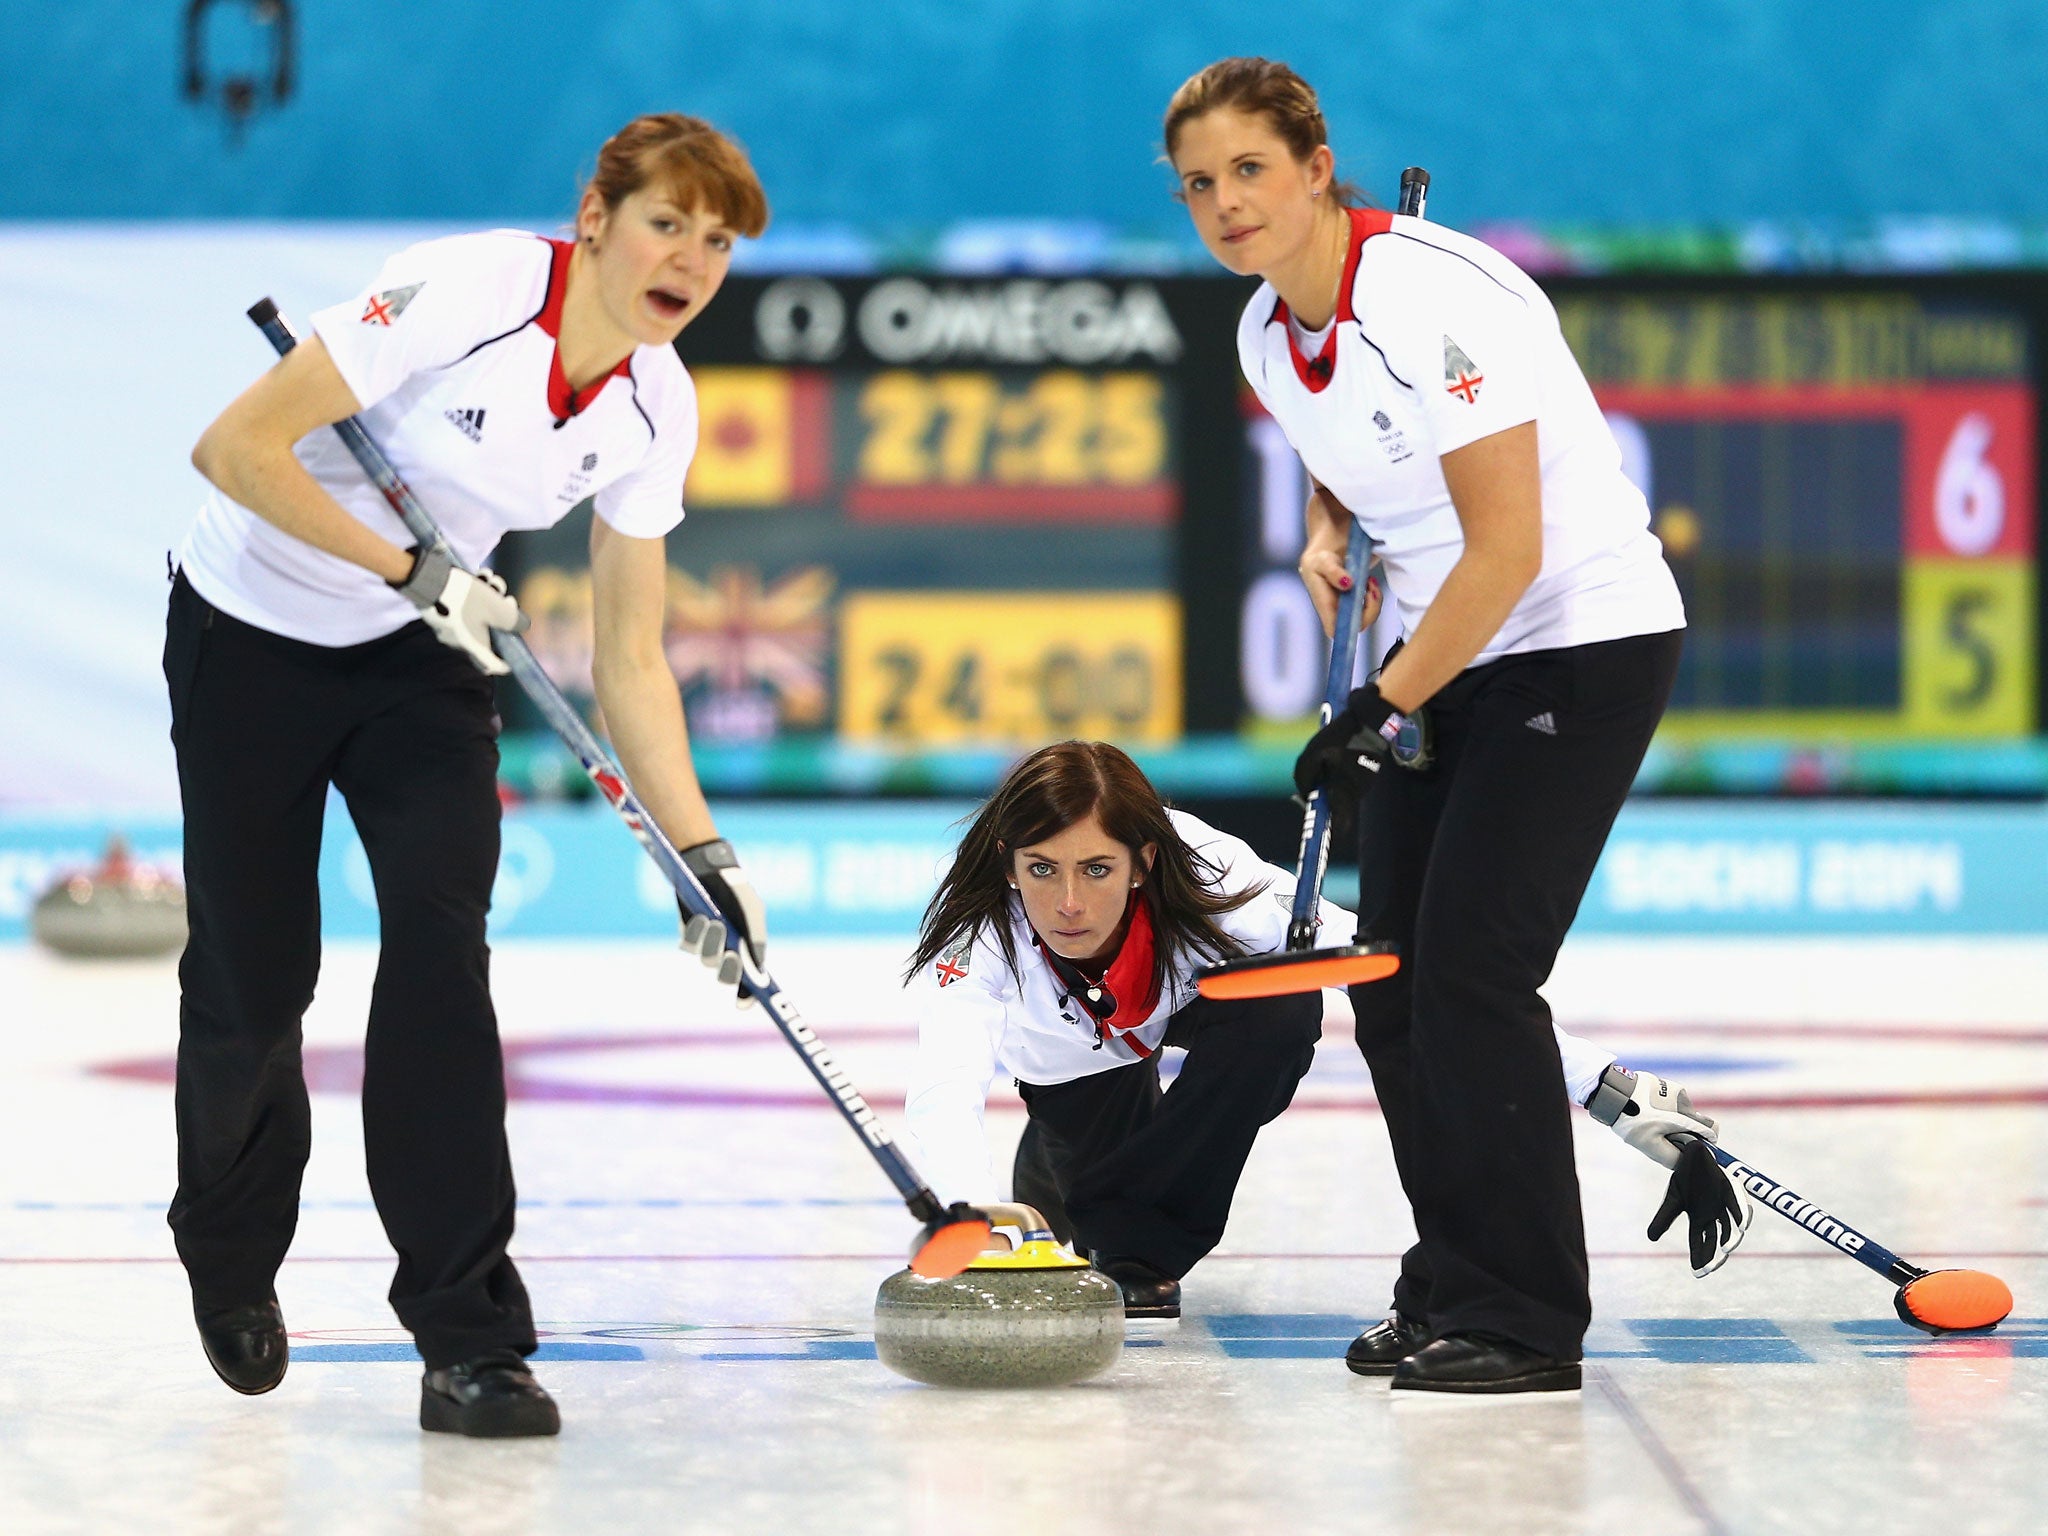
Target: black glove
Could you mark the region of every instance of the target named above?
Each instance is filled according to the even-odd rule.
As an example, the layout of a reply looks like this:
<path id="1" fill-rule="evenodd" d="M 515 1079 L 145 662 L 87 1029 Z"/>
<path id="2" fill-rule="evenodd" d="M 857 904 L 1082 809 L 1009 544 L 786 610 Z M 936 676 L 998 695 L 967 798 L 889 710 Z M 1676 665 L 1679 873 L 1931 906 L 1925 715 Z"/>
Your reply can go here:
<path id="1" fill-rule="evenodd" d="M 1410 770 L 1426 769 L 1433 760 L 1433 733 L 1425 707 L 1404 715 L 1381 696 L 1376 682 L 1369 682 L 1351 694 L 1344 708 L 1310 738 L 1294 766 L 1294 785 L 1303 798 L 1323 785 L 1361 797 L 1387 764 Z"/>
<path id="2" fill-rule="evenodd" d="M 728 930 L 747 944 L 757 965 L 765 965 L 766 911 L 729 842 L 721 838 L 680 850 L 683 862 L 711 897 L 724 921 L 720 922 L 691 912 L 678 898 L 682 922 L 682 947 L 698 954 L 705 965 L 716 968 L 720 985 L 738 985 L 742 979 L 740 957 L 726 948 Z M 746 991 L 741 987 L 741 999 L 746 1001 Z"/>
<path id="3" fill-rule="evenodd" d="M 1754 1209 L 1740 1197 L 1705 1140 L 1695 1135 L 1670 1138 L 1680 1143 L 1678 1157 L 1662 1204 L 1650 1223 L 1646 1235 L 1653 1241 L 1660 1239 L 1683 1211 L 1689 1223 L 1689 1254 L 1694 1274 L 1701 1278 L 1720 1266 L 1743 1238 Z"/>

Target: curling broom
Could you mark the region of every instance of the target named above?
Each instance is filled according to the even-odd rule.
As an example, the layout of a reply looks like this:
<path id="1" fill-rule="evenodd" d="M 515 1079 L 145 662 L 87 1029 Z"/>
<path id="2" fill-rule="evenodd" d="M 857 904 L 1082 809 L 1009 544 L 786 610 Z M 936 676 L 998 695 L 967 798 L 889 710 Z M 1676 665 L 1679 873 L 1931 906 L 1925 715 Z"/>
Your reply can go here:
<path id="1" fill-rule="evenodd" d="M 1330 790 L 1326 785 L 1310 793 L 1305 811 L 1297 867 L 1297 883 L 1285 948 L 1278 953 L 1249 957 L 1207 967 L 1197 972 L 1197 990 L 1206 998 L 1222 1000 L 1277 996 L 1372 982 L 1394 974 L 1400 966 L 1398 946 L 1381 940 L 1319 950 L 1314 944 L 1322 884 L 1327 865 L 1330 824 Z M 1351 525 L 1345 561 L 1351 587 L 1340 596 L 1320 723 L 1327 724 L 1349 700 L 1372 544 L 1355 518 Z M 1399 212 L 1421 218 L 1430 181 L 1426 170 L 1412 166 L 1401 175 Z"/>
<path id="2" fill-rule="evenodd" d="M 1204 998 L 1226 1000 L 1277 996 L 1378 981 L 1399 970 L 1398 946 L 1379 940 L 1321 949 L 1314 946 L 1328 853 L 1331 787 L 1325 784 L 1309 794 L 1303 823 L 1296 886 L 1285 948 L 1276 953 L 1251 956 L 1201 968 L 1196 976 L 1198 990 Z M 1352 585 L 1340 596 L 1321 723 L 1327 724 L 1348 699 L 1372 544 L 1354 518 L 1350 529 L 1346 566 Z"/>
<path id="3" fill-rule="evenodd" d="M 2006 1282 L 1986 1272 L 1968 1269 L 1925 1269 L 1908 1262 L 1720 1146 L 1705 1143 L 1731 1180 L 1756 1200 L 1877 1273 L 1898 1288 L 1893 1303 L 1902 1322 L 1933 1335 L 1993 1329 L 2010 1314 L 2015 1301 Z"/>

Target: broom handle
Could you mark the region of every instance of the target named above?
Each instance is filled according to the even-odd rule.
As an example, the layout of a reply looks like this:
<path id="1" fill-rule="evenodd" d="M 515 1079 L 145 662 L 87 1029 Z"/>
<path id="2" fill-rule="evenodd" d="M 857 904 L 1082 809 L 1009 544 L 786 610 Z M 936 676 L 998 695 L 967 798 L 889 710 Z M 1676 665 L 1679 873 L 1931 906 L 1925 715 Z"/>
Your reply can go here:
<path id="1" fill-rule="evenodd" d="M 1348 702 L 1361 627 L 1367 570 L 1371 559 L 1372 542 L 1356 519 L 1351 520 L 1345 564 L 1351 587 L 1340 594 L 1319 726 L 1327 724 Z M 1297 881 L 1287 938 L 1288 950 L 1314 949 L 1322 885 L 1328 862 L 1331 786 L 1327 783 L 1311 792 L 1306 802 L 1297 868 Z"/>
<path id="2" fill-rule="evenodd" d="M 1354 517 L 1350 530 L 1346 563 L 1352 586 L 1340 598 L 1320 724 L 1327 724 L 1348 700 L 1355 662 L 1367 570 L 1371 560 L 1371 541 Z M 1314 949 L 1322 884 L 1327 869 L 1330 816 L 1328 790 L 1320 788 L 1308 796 L 1297 860 L 1297 882 L 1287 938 L 1288 950 Z M 1398 204 L 1399 213 L 1420 218 L 1424 214 L 1430 177 L 1426 169 L 1411 166 L 1401 173 Z"/>
<path id="3" fill-rule="evenodd" d="M 1899 1286 L 1924 1275 L 1927 1271 L 1908 1262 L 1842 1220 L 1720 1146 L 1708 1142 L 1709 1151 L 1734 1182 L 1762 1204 Z"/>

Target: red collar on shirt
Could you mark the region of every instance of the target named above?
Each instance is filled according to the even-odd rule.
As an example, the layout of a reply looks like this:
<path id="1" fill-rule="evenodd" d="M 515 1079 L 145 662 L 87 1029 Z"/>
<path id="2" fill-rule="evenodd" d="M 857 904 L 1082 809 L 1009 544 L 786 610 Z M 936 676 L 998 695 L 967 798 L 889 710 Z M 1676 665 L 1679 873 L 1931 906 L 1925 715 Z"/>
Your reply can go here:
<path id="1" fill-rule="evenodd" d="M 534 323 L 558 344 L 551 358 L 548 385 L 548 405 L 558 425 L 584 410 L 599 395 L 610 378 L 630 375 L 631 352 L 609 373 L 581 391 L 571 390 L 563 371 L 559 349 L 559 333 L 573 248 L 571 242 L 550 239 L 548 243 L 553 251 L 544 306 Z"/>
<path id="2" fill-rule="evenodd" d="M 1143 1058 L 1153 1053 L 1130 1033 L 1142 1025 L 1158 1005 L 1161 987 L 1155 959 L 1155 932 L 1147 901 L 1134 894 L 1124 939 L 1100 981 L 1101 1004 L 1115 1004 L 1104 1012 L 1087 994 L 1095 985 L 1082 976 L 1073 963 L 1057 955 L 1034 934 L 1034 939 L 1061 984 L 1096 1024 L 1099 1039 L 1118 1038 Z"/>
<path id="3" fill-rule="evenodd" d="M 1349 246 L 1338 290 L 1335 317 L 1317 358 L 1303 358 L 1288 322 L 1290 317 L 1285 300 L 1277 300 L 1268 323 L 1281 323 L 1296 373 L 1310 393 L 1320 393 L 1333 378 L 1337 355 L 1337 332 L 1343 323 L 1354 320 L 1353 296 L 1356 274 L 1364 241 L 1374 235 L 1390 232 L 1392 215 L 1384 210 L 1355 208 L 1347 210 L 1351 223 Z"/>

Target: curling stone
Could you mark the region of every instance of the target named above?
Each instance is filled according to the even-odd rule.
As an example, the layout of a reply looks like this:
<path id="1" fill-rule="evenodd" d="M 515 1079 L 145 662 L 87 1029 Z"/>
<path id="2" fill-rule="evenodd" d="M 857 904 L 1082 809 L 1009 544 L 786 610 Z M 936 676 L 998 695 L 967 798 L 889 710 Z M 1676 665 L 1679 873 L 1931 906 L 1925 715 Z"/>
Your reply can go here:
<path id="1" fill-rule="evenodd" d="M 187 938 L 185 894 L 180 886 L 151 869 L 134 864 L 121 837 L 111 837 L 100 865 L 91 871 L 74 871 L 59 877 L 36 901 L 30 917 L 31 932 L 38 941 L 61 954 L 88 958 L 156 956 L 180 951 Z"/>
<path id="2" fill-rule="evenodd" d="M 982 1252 L 961 1274 L 943 1279 L 920 1277 L 907 1268 L 885 1279 L 877 1294 L 875 1320 L 877 1355 L 885 1366 L 911 1379 L 936 1386 L 985 1388 L 1055 1386 L 1079 1382 L 1107 1370 L 1118 1360 L 1124 1341 L 1124 1306 L 1118 1285 L 1055 1241 L 1038 1211 L 1020 1204 L 982 1205 L 994 1225 L 1018 1227 L 1021 1239 L 1015 1250 Z"/>

